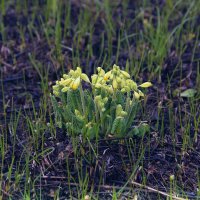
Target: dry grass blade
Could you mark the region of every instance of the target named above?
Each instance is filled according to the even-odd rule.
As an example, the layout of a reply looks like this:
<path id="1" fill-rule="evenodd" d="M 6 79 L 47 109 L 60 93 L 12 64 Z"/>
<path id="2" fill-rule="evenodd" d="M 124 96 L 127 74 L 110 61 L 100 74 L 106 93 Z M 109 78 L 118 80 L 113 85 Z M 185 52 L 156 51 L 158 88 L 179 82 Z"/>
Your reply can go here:
<path id="1" fill-rule="evenodd" d="M 175 200 L 186 200 L 186 199 L 179 197 L 177 197 L 173 195 L 171 195 L 165 192 L 161 191 L 158 190 L 148 186 L 146 186 L 142 184 L 138 183 L 134 181 L 131 182 L 132 185 L 140 187 L 152 192 L 154 192 L 162 195 L 166 197 L 170 197 Z"/>

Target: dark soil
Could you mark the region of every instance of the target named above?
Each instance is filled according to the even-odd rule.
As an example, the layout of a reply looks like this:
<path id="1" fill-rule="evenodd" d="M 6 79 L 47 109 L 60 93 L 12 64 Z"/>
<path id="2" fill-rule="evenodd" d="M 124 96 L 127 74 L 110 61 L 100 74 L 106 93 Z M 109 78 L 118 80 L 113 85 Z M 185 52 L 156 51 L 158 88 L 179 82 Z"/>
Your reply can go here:
<path id="1" fill-rule="evenodd" d="M 25 155 L 29 154 L 30 163 L 28 171 L 31 180 L 35 182 L 35 187 L 38 193 L 42 190 L 42 199 L 52 199 L 56 189 L 60 188 L 60 195 L 65 197 L 69 196 L 69 187 L 73 191 L 75 197 L 78 184 L 78 176 L 75 164 L 78 163 L 83 172 L 82 176 L 88 172 L 90 176 L 89 183 L 96 191 L 101 178 L 100 198 L 105 199 L 110 199 L 109 193 L 113 191 L 108 186 L 123 186 L 133 170 L 132 166 L 140 159 L 139 150 L 143 143 L 144 155 L 139 163 L 133 180 L 139 183 L 144 183 L 144 177 L 146 177 L 145 185 L 163 191 L 169 192 L 170 185 L 169 176 L 174 174 L 178 186 L 188 195 L 192 199 L 197 195 L 198 181 L 200 174 L 200 127 L 198 127 L 198 138 L 191 147 L 183 148 L 184 122 L 186 125 L 190 113 L 188 100 L 180 97 L 172 97 L 173 91 L 168 90 L 168 77 L 173 76 L 170 87 L 176 89 L 182 80 L 182 87 L 186 89 L 195 87 L 196 83 L 198 59 L 200 59 L 200 48 L 199 44 L 193 56 L 193 49 L 197 40 L 192 40 L 185 43 L 186 50 L 183 55 L 179 55 L 174 48 L 170 49 L 163 65 L 161 83 L 158 83 L 157 77 L 153 78 L 154 87 L 148 90 L 148 97 L 144 109 L 148 116 L 139 116 L 148 121 L 151 127 L 151 133 L 143 138 L 133 138 L 132 143 L 136 145 L 130 146 L 130 140 L 112 141 L 103 140 L 98 142 L 99 153 L 98 157 L 88 161 L 89 147 L 78 147 L 84 149 L 85 153 L 83 157 L 77 157 L 72 147 L 72 143 L 64 131 L 57 129 L 56 137 L 52 137 L 49 130 L 44 130 L 44 144 L 38 144 L 38 149 L 34 149 L 25 118 L 25 114 L 32 115 L 34 109 L 40 113 L 41 103 L 40 99 L 44 95 L 41 88 L 41 79 L 29 59 L 29 55 L 34 55 L 37 61 L 41 63 L 44 70 L 49 69 L 48 83 L 50 88 L 46 90 L 47 95 L 52 85 L 62 73 L 62 65 L 66 71 L 72 67 L 72 52 L 63 47 L 61 60 L 55 56 L 55 45 L 49 46 L 43 33 L 41 33 L 42 26 L 39 19 L 44 17 L 40 9 L 35 10 L 39 16 L 35 18 L 34 24 L 37 28 L 34 35 L 30 35 L 27 26 L 30 20 L 33 9 L 30 4 L 29 13 L 18 13 L 14 5 L 8 8 L 4 16 L 3 21 L 5 28 L 7 43 L 0 40 L 0 67 L 1 75 L 0 82 L 3 87 L 0 91 L 0 125 L 5 131 L 0 134 L 5 134 L 7 145 L 7 150 L 2 171 L 4 175 L 2 191 L 6 191 L 7 180 L 7 173 L 12 160 L 14 146 L 14 154 L 13 173 L 10 180 L 15 181 L 14 171 L 19 170 L 18 165 L 23 171 L 26 160 Z M 94 24 L 93 42 L 94 56 L 90 58 L 88 72 L 92 73 L 101 48 L 101 36 L 105 30 L 104 25 L 104 12 Z M 73 46 L 74 28 L 78 20 L 77 16 L 83 5 L 77 1 L 72 1 L 72 28 L 63 42 L 64 46 L 79 48 L 83 53 L 89 42 L 86 34 L 79 46 Z M 17 129 L 17 136 L 15 145 L 10 125 L 15 112 L 20 110 L 22 112 Z M 119 57 L 118 66 L 124 66 L 129 55 L 127 49 L 121 49 Z M 116 17 L 122 14 L 120 2 L 112 16 L 116 18 L 116 26 L 120 28 L 122 22 Z M 128 16 L 133 19 L 137 14 L 133 11 L 137 4 L 138 3 L 128 5 Z M 113 53 L 112 62 L 114 64 L 118 34 L 113 35 Z M 153 13 L 156 6 L 162 7 L 164 0 L 157 4 L 152 4 L 150 11 L 156 22 L 157 16 Z M 12 199 L 21 199 L 19 191 L 12 183 L 13 194 Z M 174 131 L 176 137 L 172 138 L 170 119 L 171 114 L 175 118 Z M 190 128 L 191 138 L 194 137 L 195 128 L 193 118 L 190 122 Z M 19 28 L 25 29 L 25 43 L 21 40 Z M 139 79 L 144 81 L 150 74 L 144 70 Z M 84 67 L 88 64 L 83 54 L 79 63 Z M 183 71 L 178 68 L 174 74 L 174 68 L 182 60 Z M 142 24 L 135 27 L 130 27 L 129 31 L 142 29 Z M 163 120 L 164 127 L 156 128 L 157 122 Z M 46 156 L 38 155 L 42 148 L 47 151 Z M 144 198 L 155 198 L 155 194 L 144 194 Z M 197 115 L 200 115 L 200 105 L 196 104 Z M 25 173 L 21 180 L 21 189 L 26 178 Z M 184 116 L 181 122 L 178 117 L 180 111 Z M 132 52 L 136 51 L 133 38 Z M 158 118 L 159 109 L 164 119 Z M 71 180 L 67 171 L 68 166 L 71 173 Z M 195 24 L 200 24 L 200 18 L 197 18 Z M 127 154 L 131 150 L 132 160 Z M 48 99 L 48 108 L 51 112 L 50 103 Z M 49 111 L 44 121 L 49 119 Z M 127 188 L 135 187 L 128 183 Z M 158 130 L 163 129 L 163 136 Z M 5 200 L 10 194 L 5 193 Z M 170 26 L 176 25 L 175 20 Z M 45 4 L 41 0 L 41 7 Z M 67 167 L 66 158 L 69 162 Z M 6 105 L 5 111 L 3 105 Z"/>

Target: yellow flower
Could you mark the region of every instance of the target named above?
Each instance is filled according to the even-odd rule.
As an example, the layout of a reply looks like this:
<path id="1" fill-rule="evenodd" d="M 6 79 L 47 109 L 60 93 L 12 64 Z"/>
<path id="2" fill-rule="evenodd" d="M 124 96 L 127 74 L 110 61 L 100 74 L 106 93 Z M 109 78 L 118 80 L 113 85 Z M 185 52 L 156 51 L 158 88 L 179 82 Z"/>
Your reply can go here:
<path id="1" fill-rule="evenodd" d="M 60 89 L 59 85 L 54 85 L 53 88 L 53 93 L 55 96 L 59 96 L 59 87 Z"/>
<path id="2" fill-rule="evenodd" d="M 99 83 L 97 83 L 96 85 L 95 83 L 95 88 L 97 88 L 97 89 L 102 87 L 103 86 Z"/>
<path id="3" fill-rule="evenodd" d="M 117 89 L 118 88 L 118 84 L 115 78 L 114 80 L 113 78 L 112 87 L 113 85 L 113 89 Z"/>
<path id="4" fill-rule="evenodd" d="M 120 113 L 123 111 L 122 106 L 121 104 L 118 104 L 116 108 L 116 117 L 120 116 Z"/>
<path id="5" fill-rule="evenodd" d="M 98 95 L 97 96 L 96 95 L 94 99 L 95 101 L 96 102 L 100 102 L 101 101 L 101 97 L 102 96 Z"/>
<path id="6" fill-rule="evenodd" d="M 59 89 L 59 85 L 55 85 L 53 86 L 53 90 L 54 90 L 58 91 Z"/>
<path id="7" fill-rule="evenodd" d="M 125 78 L 130 78 L 130 75 L 125 71 L 121 70 L 121 72 Z"/>
<path id="8" fill-rule="evenodd" d="M 84 118 L 84 117 L 79 110 L 75 109 L 75 114 L 79 119 L 83 120 Z"/>
<path id="9" fill-rule="evenodd" d="M 108 97 L 104 97 L 102 100 L 104 104 L 106 104 L 108 100 Z"/>
<path id="10" fill-rule="evenodd" d="M 110 70 L 109 72 L 107 72 L 104 76 L 104 80 L 106 81 L 110 78 L 111 72 Z"/>
<path id="11" fill-rule="evenodd" d="M 86 82 L 90 83 L 90 81 L 88 77 L 85 73 L 82 73 L 81 75 L 81 79 L 85 81 Z"/>
<path id="12" fill-rule="evenodd" d="M 134 95 L 136 99 L 139 99 L 140 98 L 140 94 L 134 91 Z"/>
<path id="13" fill-rule="evenodd" d="M 78 78 L 73 81 L 70 86 L 71 88 L 71 89 L 75 90 L 79 87 L 81 80 L 79 76 Z"/>
<path id="14" fill-rule="evenodd" d="M 138 91 L 140 96 L 143 97 L 144 97 L 144 93 L 139 90 Z"/>
<path id="15" fill-rule="evenodd" d="M 116 108 L 116 117 L 125 117 L 127 114 L 127 112 L 123 111 L 122 105 L 120 104 L 118 104 Z"/>
<path id="16" fill-rule="evenodd" d="M 72 77 L 76 76 L 75 75 L 75 71 L 71 69 L 69 72 L 69 75 Z"/>
<path id="17" fill-rule="evenodd" d="M 107 86 L 105 89 L 111 94 L 113 94 L 114 90 L 113 90 L 112 86 Z"/>
<path id="18" fill-rule="evenodd" d="M 92 81 L 92 84 L 96 84 L 98 79 L 98 75 L 97 74 L 93 74 L 91 77 Z"/>
<path id="19" fill-rule="evenodd" d="M 120 84 L 122 80 L 121 78 L 117 76 L 116 79 L 117 83 L 119 83 Z"/>
<path id="20" fill-rule="evenodd" d="M 63 79 L 58 83 L 63 86 L 68 86 L 72 81 L 72 79 L 70 78 L 65 80 Z"/>
<path id="21" fill-rule="evenodd" d="M 69 75 L 65 74 L 63 74 L 63 78 L 66 79 L 70 78 L 69 77 Z"/>
<path id="22" fill-rule="evenodd" d="M 53 94 L 57 97 L 59 97 L 59 92 L 55 91 L 53 91 Z"/>
<path id="23" fill-rule="evenodd" d="M 123 111 L 121 111 L 120 116 L 123 117 L 127 116 L 127 112 Z"/>
<path id="24" fill-rule="evenodd" d="M 126 93 L 127 92 L 125 88 L 122 88 L 121 91 L 122 93 Z"/>
<path id="25" fill-rule="evenodd" d="M 127 85 L 128 86 L 124 86 L 124 89 L 127 91 L 125 92 L 130 92 L 131 90 L 131 88 Z"/>
<path id="26" fill-rule="evenodd" d="M 152 85 L 152 83 L 150 82 L 144 82 L 146 83 L 141 83 L 143 84 L 139 85 L 139 87 L 146 88 L 153 86 Z"/>
<path id="27" fill-rule="evenodd" d="M 122 89 L 126 86 L 126 83 L 124 79 L 121 79 L 121 81 L 120 85 Z"/>
<path id="28" fill-rule="evenodd" d="M 69 89 L 69 87 L 66 87 L 62 88 L 61 92 L 63 92 L 63 93 L 68 91 Z"/>
<path id="29" fill-rule="evenodd" d="M 75 71 L 76 74 L 80 76 L 82 72 L 82 69 L 79 67 L 77 67 Z"/>
<path id="30" fill-rule="evenodd" d="M 105 75 L 105 71 L 100 67 L 97 67 L 98 75 L 100 76 L 104 76 Z"/>
<path id="31" fill-rule="evenodd" d="M 170 179 L 169 177 L 170 181 L 174 181 L 175 177 L 174 175 L 170 175 Z"/>
<path id="32" fill-rule="evenodd" d="M 132 85 L 131 86 L 133 90 L 137 90 L 137 84 L 133 81 L 132 80 Z"/>

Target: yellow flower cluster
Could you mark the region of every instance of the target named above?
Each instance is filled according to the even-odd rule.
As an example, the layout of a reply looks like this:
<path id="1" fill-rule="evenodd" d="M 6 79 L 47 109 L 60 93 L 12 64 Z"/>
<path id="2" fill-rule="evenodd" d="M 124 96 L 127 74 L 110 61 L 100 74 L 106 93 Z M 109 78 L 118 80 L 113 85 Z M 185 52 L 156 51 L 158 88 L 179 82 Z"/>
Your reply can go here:
<path id="1" fill-rule="evenodd" d="M 126 116 L 127 116 L 127 112 L 123 110 L 122 105 L 120 104 L 118 104 L 116 108 L 116 117 L 122 117 L 122 118 Z"/>
<path id="2" fill-rule="evenodd" d="M 105 105 L 108 101 L 108 97 L 101 98 L 103 97 L 100 95 L 96 95 L 98 96 L 95 96 L 94 100 L 98 108 L 101 112 L 104 112 L 105 110 Z"/>
<path id="3" fill-rule="evenodd" d="M 66 92 L 70 89 L 75 90 L 77 90 L 80 85 L 82 80 L 86 82 L 93 84 L 91 85 L 96 89 L 101 89 L 99 88 L 106 90 L 108 93 L 113 94 L 116 90 L 120 91 L 124 93 L 129 92 L 133 92 L 136 99 L 140 99 L 139 98 L 144 96 L 144 94 L 138 89 L 139 87 L 146 88 L 152 86 L 151 82 L 146 82 L 138 86 L 131 78 L 130 74 L 125 71 L 120 69 L 118 65 L 113 64 L 113 69 L 107 72 L 107 73 L 100 67 L 97 68 L 98 73 L 91 76 L 91 82 L 86 74 L 82 72 L 81 68 L 79 67 L 78 66 L 76 70 L 72 70 L 71 69 L 67 76 L 65 73 L 59 82 L 58 80 L 55 85 L 53 87 L 53 93 L 55 96 L 59 96 L 60 92 Z M 97 102 L 104 102 L 99 100 L 97 95 Z M 98 104 L 99 107 L 103 108 L 103 105 Z"/>
<path id="4" fill-rule="evenodd" d="M 76 135 L 82 134 L 83 137 L 93 139 L 101 136 L 114 135 L 114 134 L 118 137 L 129 136 L 146 132 L 146 128 L 142 126 L 141 129 L 138 125 L 137 129 L 130 129 L 134 120 L 134 117 L 139 103 L 141 103 L 137 100 L 144 96 L 140 88 L 146 88 L 152 86 L 151 82 L 146 82 L 139 85 L 131 79 L 130 74 L 125 71 L 120 69 L 118 65 L 113 65 L 113 67 L 110 71 L 106 72 L 100 67 L 97 68 L 97 73 L 92 75 L 90 80 L 86 74 L 82 72 L 81 68 L 77 66 L 76 70 L 70 70 L 68 74 L 64 74 L 60 80 L 56 81 L 56 85 L 53 86 L 53 95 L 51 95 L 52 104 L 54 109 L 56 122 L 59 127 L 64 127 L 68 130 L 69 134 L 72 133 Z M 90 91 L 86 91 L 82 86 L 82 80 L 90 84 Z M 65 98 L 63 98 L 63 93 Z"/>
<path id="5" fill-rule="evenodd" d="M 82 71 L 80 67 L 76 67 L 78 68 L 75 70 L 69 70 L 71 71 L 67 74 L 69 75 L 64 74 L 60 81 L 56 81 L 56 85 L 53 86 L 53 94 L 58 97 L 61 89 L 61 92 L 66 92 L 70 89 L 75 90 L 77 90 L 80 85 L 82 80 L 86 81 L 86 82 L 90 83 L 90 81 L 88 77 L 85 73 L 82 73 Z"/>
<path id="6" fill-rule="evenodd" d="M 137 86 L 136 82 L 133 81 L 130 76 L 126 71 L 122 70 L 120 70 L 119 66 L 118 66 L 114 64 L 113 69 L 105 73 L 105 71 L 100 67 L 97 68 L 98 74 L 96 74 L 92 75 L 92 85 L 96 88 L 101 88 L 106 90 L 111 93 L 112 93 L 117 90 L 119 90 L 124 93 L 133 91 L 134 93 L 135 98 L 138 99 L 141 97 L 143 97 L 145 95 L 137 88 L 140 87 L 146 88 L 151 86 L 153 85 L 149 82 L 146 82 L 138 86 Z"/>

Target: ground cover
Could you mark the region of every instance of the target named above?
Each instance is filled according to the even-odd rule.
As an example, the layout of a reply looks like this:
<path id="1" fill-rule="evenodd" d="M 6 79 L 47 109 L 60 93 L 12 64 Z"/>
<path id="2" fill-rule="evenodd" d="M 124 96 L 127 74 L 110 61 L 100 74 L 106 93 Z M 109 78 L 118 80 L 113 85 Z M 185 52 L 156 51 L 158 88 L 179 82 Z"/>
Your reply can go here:
<path id="1" fill-rule="evenodd" d="M 135 198 L 142 199 L 199 199 L 200 175 L 200 68 L 200 25 L 200 1 L 196 0 L 187 1 L 163 0 L 130 1 L 126 0 L 102 1 L 73 0 L 69 1 L 44 0 L 30 1 L 25 0 L 9 1 L 2 0 L 0 6 L 0 85 L 0 199 L 131 199 Z M 154 85 L 145 91 L 146 95 L 142 103 L 141 110 L 138 114 L 134 123 L 144 122 L 150 124 L 150 132 L 142 137 L 135 137 L 127 139 L 103 139 L 83 145 L 80 140 L 71 139 L 63 129 L 56 127 L 50 97 L 55 81 L 61 78 L 63 73 L 80 66 L 85 74 L 91 75 L 96 72 L 96 68 L 100 66 L 109 71 L 115 63 L 131 74 L 134 80 L 140 84 L 150 80 Z"/>

